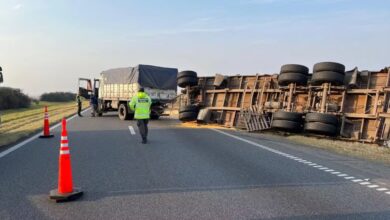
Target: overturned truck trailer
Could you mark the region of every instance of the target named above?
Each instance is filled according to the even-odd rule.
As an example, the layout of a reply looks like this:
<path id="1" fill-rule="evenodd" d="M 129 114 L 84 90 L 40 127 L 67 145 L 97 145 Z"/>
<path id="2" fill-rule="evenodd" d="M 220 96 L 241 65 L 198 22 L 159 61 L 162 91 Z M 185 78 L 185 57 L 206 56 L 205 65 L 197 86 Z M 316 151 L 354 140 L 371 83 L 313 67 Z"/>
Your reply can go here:
<path id="1" fill-rule="evenodd" d="M 390 111 L 389 107 L 390 91 L 390 68 L 385 68 L 378 71 L 360 71 L 356 68 L 347 72 L 342 64 L 326 62 L 314 65 L 313 73 L 309 73 L 309 68 L 299 65 L 284 65 L 279 74 L 264 74 L 225 76 L 218 74 L 213 77 L 198 77 L 198 82 L 196 86 L 188 87 L 182 91 L 188 100 L 184 102 L 187 106 L 196 106 L 200 109 L 199 120 L 220 124 L 224 126 L 241 128 L 253 131 L 266 129 L 271 127 L 275 129 L 299 132 L 310 134 L 333 136 L 343 139 L 374 143 L 387 143 L 390 135 Z"/>

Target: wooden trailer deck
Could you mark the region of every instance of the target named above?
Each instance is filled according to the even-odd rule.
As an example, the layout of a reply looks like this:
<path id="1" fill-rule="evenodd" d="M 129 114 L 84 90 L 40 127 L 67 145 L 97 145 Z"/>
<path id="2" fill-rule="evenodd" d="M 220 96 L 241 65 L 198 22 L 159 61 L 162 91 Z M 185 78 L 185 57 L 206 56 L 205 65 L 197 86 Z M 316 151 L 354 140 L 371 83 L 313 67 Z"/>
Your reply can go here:
<path id="1" fill-rule="evenodd" d="M 196 103 L 202 108 L 208 108 L 211 112 L 210 122 L 220 124 L 227 127 L 240 127 L 246 129 L 243 125 L 244 116 L 250 110 L 256 109 L 255 113 L 271 118 L 273 112 L 280 110 L 305 113 L 314 112 L 338 115 L 340 119 L 338 137 L 342 139 L 374 143 L 382 143 L 389 140 L 390 124 L 389 94 L 390 90 L 389 82 L 390 68 L 385 68 L 379 71 L 360 71 L 356 69 L 345 73 L 345 83 L 341 86 L 334 86 L 325 82 L 319 86 L 312 86 L 309 81 L 308 86 L 297 86 L 293 83 L 283 87 L 278 85 L 278 74 L 269 75 L 267 74 L 245 75 L 225 76 L 222 84 L 215 85 L 216 77 L 198 77 L 198 86 L 190 89 L 192 95 L 186 103 Z"/>

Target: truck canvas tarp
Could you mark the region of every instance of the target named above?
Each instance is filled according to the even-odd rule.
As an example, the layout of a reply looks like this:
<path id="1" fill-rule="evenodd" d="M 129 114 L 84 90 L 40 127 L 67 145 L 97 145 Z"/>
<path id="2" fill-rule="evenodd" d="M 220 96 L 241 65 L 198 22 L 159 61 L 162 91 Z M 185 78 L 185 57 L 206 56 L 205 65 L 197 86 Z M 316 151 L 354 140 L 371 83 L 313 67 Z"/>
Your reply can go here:
<path id="1" fill-rule="evenodd" d="M 135 67 L 118 68 L 107 70 L 102 72 L 101 75 L 104 84 L 126 84 L 137 83 L 143 87 L 148 87 L 153 89 L 170 90 L 177 90 L 177 83 L 176 81 L 178 70 L 174 68 L 167 68 L 148 65 L 139 65 Z"/>

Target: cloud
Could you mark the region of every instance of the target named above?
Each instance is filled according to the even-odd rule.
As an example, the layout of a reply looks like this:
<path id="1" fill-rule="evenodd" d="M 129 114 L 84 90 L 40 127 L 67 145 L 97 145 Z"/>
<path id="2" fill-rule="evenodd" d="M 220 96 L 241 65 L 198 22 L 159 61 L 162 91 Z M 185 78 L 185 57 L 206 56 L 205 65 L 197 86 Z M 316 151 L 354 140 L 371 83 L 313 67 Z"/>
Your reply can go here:
<path id="1" fill-rule="evenodd" d="M 22 8 L 23 6 L 23 4 L 19 3 L 13 6 L 14 11 L 15 10 L 18 10 Z"/>

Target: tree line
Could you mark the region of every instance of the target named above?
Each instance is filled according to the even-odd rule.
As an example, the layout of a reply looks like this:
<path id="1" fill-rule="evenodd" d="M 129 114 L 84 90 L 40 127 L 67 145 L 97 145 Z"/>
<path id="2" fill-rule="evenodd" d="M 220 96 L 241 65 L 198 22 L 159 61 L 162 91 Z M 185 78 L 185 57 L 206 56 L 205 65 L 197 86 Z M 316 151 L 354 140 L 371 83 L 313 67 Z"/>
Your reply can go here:
<path id="1" fill-rule="evenodd" d="M 23 108 L 27 108 L 31 106 L 32 102 L 46 101 L 49 102 L 65 102 L 74 101 L 76 97 L 76 93 L 66 92 L 55 92 L 45 93 L 40 96 L 38 100 L 30 97 L 24 93 L 19 89 L 12 88 L 6 87 L 0 87 L 0 110 L 10 109 Z"/>

